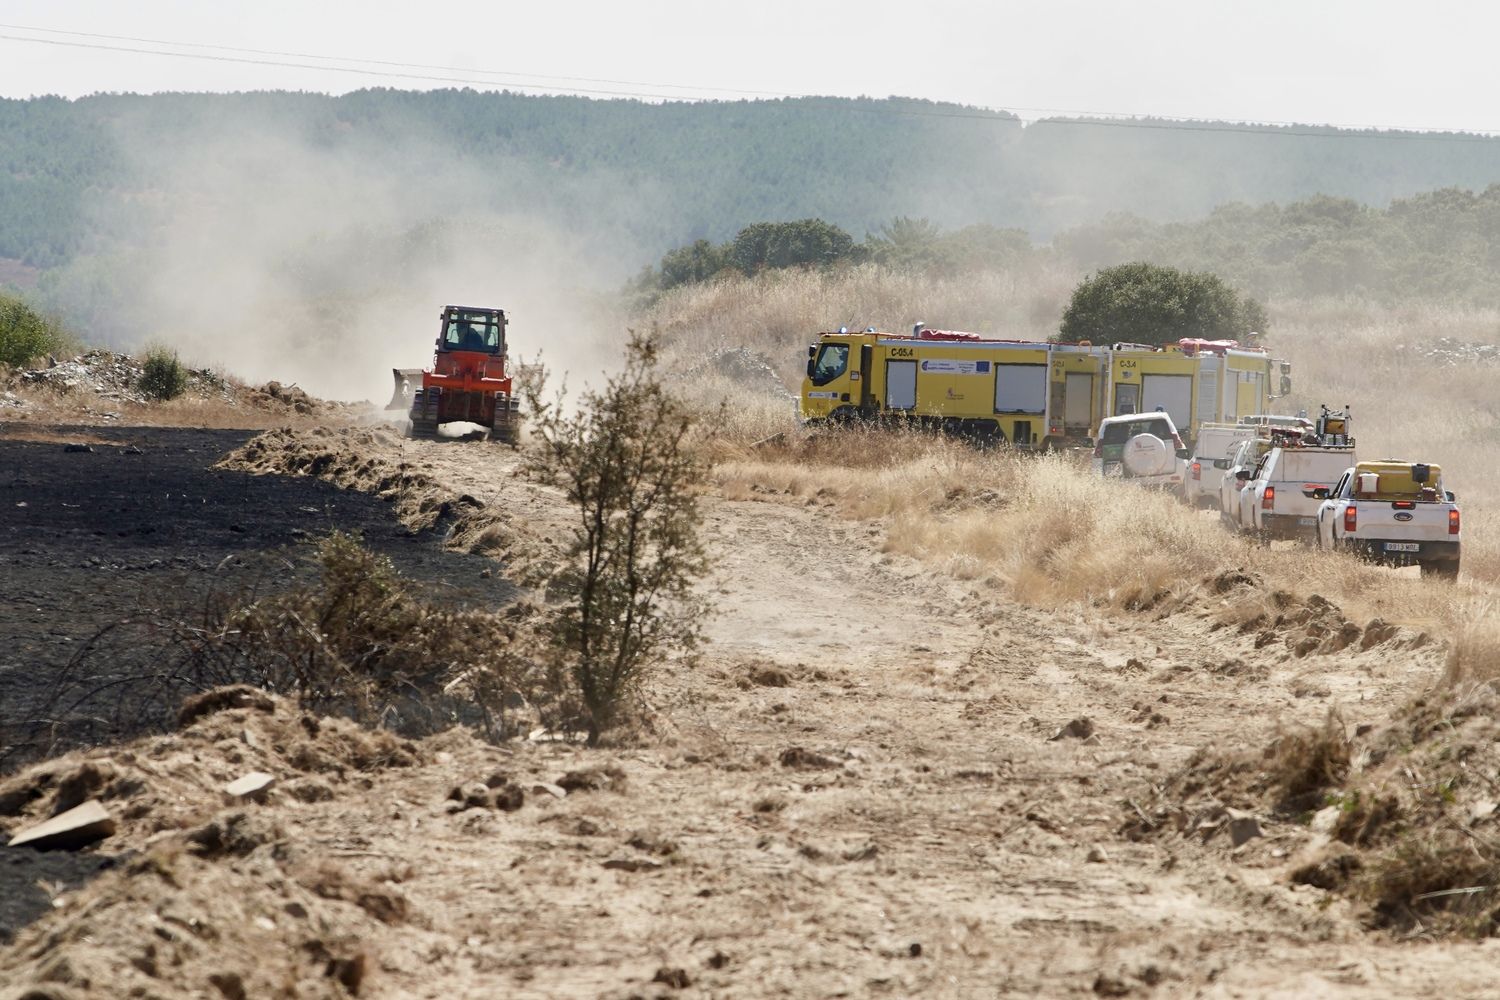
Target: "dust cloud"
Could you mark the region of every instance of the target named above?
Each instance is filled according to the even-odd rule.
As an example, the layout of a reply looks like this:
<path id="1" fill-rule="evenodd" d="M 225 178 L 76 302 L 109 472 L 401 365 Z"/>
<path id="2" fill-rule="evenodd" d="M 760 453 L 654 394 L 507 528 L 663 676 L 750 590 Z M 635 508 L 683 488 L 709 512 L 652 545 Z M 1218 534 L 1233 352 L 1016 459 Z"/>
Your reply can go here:
<path id="1" fill-rule="evenodd" d="M 510 353 L 528 361 L 540 354 L 550 369 L 577 385 L 614 361 L 625 329 L 609 291 L 621 285 L 621 260 L 637 260 L 605 226 L 568 225 L 533 210 L 516 175 L 535 166 L 464 160 L 441 141 L 415 137 L 396 148 L 314 141 L 284 122 L 236 117 L 232 123 L 196 126 L 195 134 L 175 134 L 169 152 L 142 142 L 139 131 L 122 127 L 121 138 L 140 176 L 152 177 L 155 224 L 148 233 L 132 233 L 131 280 L 115 291 L 115 307 L 146 342 L 175 348 L 187 363 L 218 368 L 253 383 L 276 379 L 326 398 L 388 400 L 391 368 L 429 366 L 441 308 L 449 304 L 502 307 L 510 319 Z M 610 191 L 608 182 L 594 182 L 590 203 L 640 205 L 641 192 Z"/>

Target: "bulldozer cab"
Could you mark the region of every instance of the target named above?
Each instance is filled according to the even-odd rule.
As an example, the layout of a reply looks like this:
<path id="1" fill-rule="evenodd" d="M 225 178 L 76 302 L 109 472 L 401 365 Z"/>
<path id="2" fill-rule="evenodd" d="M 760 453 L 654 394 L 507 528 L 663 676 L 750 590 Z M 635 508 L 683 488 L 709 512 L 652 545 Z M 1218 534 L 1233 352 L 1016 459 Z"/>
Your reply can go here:
<path id="1" fill-rule="evenodd" d="M 498 355 L 505 354 L 505 316 L 502 310 L 449 306 L 442 312 L 442 325 L 436 348 L 440 352 L 467 351 Z"/>

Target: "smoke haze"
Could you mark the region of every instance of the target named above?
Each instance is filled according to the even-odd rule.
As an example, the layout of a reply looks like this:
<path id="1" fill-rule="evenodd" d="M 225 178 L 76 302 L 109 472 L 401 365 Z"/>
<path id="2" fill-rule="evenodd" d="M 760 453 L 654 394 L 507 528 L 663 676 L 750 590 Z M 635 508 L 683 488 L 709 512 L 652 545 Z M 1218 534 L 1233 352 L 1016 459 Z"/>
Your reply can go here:
<path id="1" fill-rule="evenodd" d="M 529 211 L 524 197 L 506 205 L 505 190 L 522 188 L 505 172 L 526 173 L 525 163 L 475 166 L 436 141 L 375 150 L 314 143 L 278 122 L 236 115 L 232 126 L 205 125 L 173 141 L 170 151 L 141 142 L 142 132 L 121 126 L 119 137 L 136 175 L 151 177 L 150 228 L 133 233 L 125 280 L 112 290 L 110 326 L 145 331 L 147 340 L 177 349 L 186 363 L 218 367 L 254 383 L 277 378 L 328 398 L 386 400 L 390 390 L 389 368 L 430 365 L 439 311 L 446 304 L 500 307 L 508 311 L 512 356 L 542 357 L 553 371 L 572 371 L 579 379 L 612 362 L 622 328 L 603 291 L 618 286 L 622 249 L 603 227 L 587 233 Z M 644 191 L 614 190 L 601 179 L 590 201 L 640 205 Z M 119 229 L 122 220 L 102 217 L 101 228 Z"/>

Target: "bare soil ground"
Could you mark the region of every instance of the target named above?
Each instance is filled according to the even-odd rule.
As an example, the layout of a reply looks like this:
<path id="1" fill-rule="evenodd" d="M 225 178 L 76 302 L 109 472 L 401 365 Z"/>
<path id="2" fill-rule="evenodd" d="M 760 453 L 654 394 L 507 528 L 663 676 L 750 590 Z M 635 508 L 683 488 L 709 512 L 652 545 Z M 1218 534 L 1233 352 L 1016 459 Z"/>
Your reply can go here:
<path id="1" fill-rule="evenodd" d="M 1328 838 L 1303 824 L 1260 817 L 1261 835 L 1236 848 L 1217 821 L 1140 835 L 1165 783 L 1200 749 L 1256 751 L 1283 727 L 1320 724 L 1334 706 L 1349 727 L 1380 723 L 1441 667 L 1442 646 L 1410 629 L 1372 629 L 1315 600 L 1289 602 L 1281 622 L 1242 631 L 1218 626 L 1215 603 L 1250 583 L 1226 578 L 1197 603 L 1129 613 L 1035 610 L 883 550 L 883 526 L 783 495 L 707 502 L 719 608 L 702 665 L 670 664 L 648 694 L 652 730 L 604 750 L 540 741 L 491 748 L 457 732 L 410 744 L 307 717 L 280 700 L 208 713 L 171 735 L 52 760 L 0 783 L 0 826 L 11 833 L 85 787 L 121 817 L 119 831 L 95 851 L 124 859 L 78 891 L 39 877 L 51 908 L 0 953 L 0 996 L 893 996 L 1106 995 L 1301 996 L 1482 995 L 1494 989 L 1494 945 L 1414 942 L 1371 931 L 1343 898 L 1286 877 Z M 549 535 L 567 523 L 560 498 L 517 477 L 514 453 L 489 445 L 396 442 L 371 436 L 368 458 L 406 464 Z M 264 801 L 227 803 L 221 784 L 255 768 L 279 779 Z M 95 542 L 106 560 L 125 543 L 108 533 Z"/>

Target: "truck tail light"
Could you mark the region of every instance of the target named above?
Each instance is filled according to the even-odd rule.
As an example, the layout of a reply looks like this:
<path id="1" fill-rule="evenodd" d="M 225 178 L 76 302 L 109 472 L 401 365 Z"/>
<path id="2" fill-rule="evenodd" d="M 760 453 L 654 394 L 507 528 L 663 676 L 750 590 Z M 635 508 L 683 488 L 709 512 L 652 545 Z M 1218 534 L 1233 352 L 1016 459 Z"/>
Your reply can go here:
<path id="1" fill-rule="evenodd" d="M 1456 509 L 1449 510 L 1448 523 L 1448 533 L 1451 535 L 1456 535 L 1460 533 L 1461 522 L 1460 511 Z"/>
<path id="2" fill-rule="evenodd" d="M 1269 485 L 1265 487 L 1261 504 L 1262 509 L 1268 511 L 1274 509 L 1275 492 L 1275 487 Z"/>
<path id="3" fill-rule="evenodd" d="M 1191 464 L 1190 472 L 1192 479 L 1196 481 L 1201 480 L 1201 462 L 1196 461 Z"/>
<path id="4" fill-rule="evenodd" d="M 1344 509 L 1344 531 L 1347 533 L 1354 533 L 1357 529 L 1357 508 L 1352 503 Z"/>

